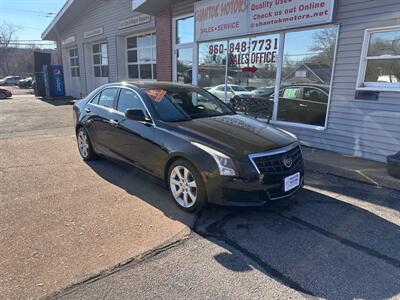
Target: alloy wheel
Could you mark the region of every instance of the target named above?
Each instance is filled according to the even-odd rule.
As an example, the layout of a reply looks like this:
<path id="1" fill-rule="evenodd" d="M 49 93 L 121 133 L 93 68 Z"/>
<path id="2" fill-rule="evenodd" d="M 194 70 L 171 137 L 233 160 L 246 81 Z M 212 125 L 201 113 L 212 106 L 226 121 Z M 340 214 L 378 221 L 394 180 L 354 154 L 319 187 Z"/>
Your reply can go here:
<path id="1" fill-rule="evenodd" d="M 193 206 L 196 202 L 197 198 L 197 185 L 195 179 L 193 175 L 188 168 L 179 165 L 173 168 L 171 172 L 169 181 L 172 194 L 176 202 L 181 206 L 185 208 L 189 208 Z"/>
<path id="2" fill-rule="evenodd" d="M 78 145 L 79 151 L 83 158 L 85 158 L 88 156 L 89 152 L 89 145 L 88 138 L 86 134 L 83 130 L 80 130 L 78 134 Z"/>

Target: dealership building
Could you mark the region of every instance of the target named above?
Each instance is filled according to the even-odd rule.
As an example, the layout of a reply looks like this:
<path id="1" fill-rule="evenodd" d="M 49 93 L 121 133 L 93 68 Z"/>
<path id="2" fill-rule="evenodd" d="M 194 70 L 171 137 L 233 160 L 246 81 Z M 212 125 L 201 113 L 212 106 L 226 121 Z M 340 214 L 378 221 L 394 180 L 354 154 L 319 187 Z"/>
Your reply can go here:
<path id="1" fill-rule="evenodd" d="M 314 147 L 385 162 L 386 156 L 400 151 L 400 0 L 392 0 L 161 0 L 68 0 L 64 6 L 42 35 L 43 39 L 57 41 L 60 62 L 64 67 L 66 93 L 71 96 L 83 97 L 102 84 L 118 81 L 172 81 L 190 83 L 204 87 L 225 101 L 243 93 L 244 89 L 263 88 L 263 93 L 254 103 L 272 103 L 270 116 L 253 114 L 297 135 L 303 144 Z M 251 106 L 251 96 L 246 103 Z"/>

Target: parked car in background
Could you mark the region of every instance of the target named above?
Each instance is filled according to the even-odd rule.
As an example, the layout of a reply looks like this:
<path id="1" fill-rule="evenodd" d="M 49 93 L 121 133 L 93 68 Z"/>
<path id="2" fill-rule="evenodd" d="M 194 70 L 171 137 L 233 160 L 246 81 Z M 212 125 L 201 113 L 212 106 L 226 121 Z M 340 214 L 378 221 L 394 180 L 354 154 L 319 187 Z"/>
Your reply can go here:
<path id="1" fill-rule="evenodd" d="M 6 89 L 0 88 L 0 99 L 3 99 L 7 98 L 12 97 L 12 92 Z"/>
<path id="2" fill-rule="evenodd" d="M 258 87 L 248 86 L 244 86 L 245 89 L 251 92 L 255 91 L 257 88 Z"/>
<path id="3" fill-rule="evenodd" d="M 258 89 L 254 90 L 255 96 L 262 94 L 264 96 L 268 96 L 266 95 L 270 96 L 273 92 L 274 94 L 275 88 L 274 86 L 269 86 L 271 87 L 264 87 L 256 88 Z"/>
<path id="4" fill-rule="evenodd" d="M 33 80 L 33 78 L 31 77 L 27 77 L 27 78 L 19 80 L 17 84 L 19 88 L 31 88 Z"/>
<path id="5" fill-rule="evenodd" d="M 305 124 L 319 126 L 325 126 L 325 122 L 328 102 L 329 98 L 329 93 L 330 85 L 313 84 L 298 84 L 296 85 L 290 85 L 286 86 L 280 90 L 279 98 L 278 113 L 277 118 L 281 121 L 285 121 Z M 265 95 L 265 99 L 266 97 L 273 101 L 274 95 L 273 93 L 269 95 Z M 259 97 L 263 97 L 262 93 Z"/>
<path id="6" fill-rule="evenodd" d="M 7 76 L 1 79 L 0 80 L 0 86 L 15 85 L 16 85 L 21 78 L 20 76 Z"/>
<path id="7" fill-rule="evenodd" d="M 228 105 L 203 89 L 190 85 L 157 82 L 141 83 L 114 83 L 101 86 L 82 100 L 75 103 L 73 108 L 78 148 L 80 154 L 85 161 L 95 159 L 99 154 L 131 165 L 159 179 L 170 191 L 172 199 L 181 209 L 192 212 L 201 210 L 207 203 L 247 206 L 262 205 L 269 201 L 290 197 L 303 186 L 304 166 L 300 145 L 295 136 L 287 132 L 251 118 L 236 114 Z"/>
<path id="8" fill-rule="evenodd" d="M 253 95 L 253 92 L 249 91 L 244 87 L 239 85 L 227 84 L 227 102 L 228 102 L 236 96 L 249 96 Z M 225 99 L 225 85 L 223 84 L 210 88 L 212 89 L 208 89 L 208 91 L 217 97 L 222 100 Z"/>

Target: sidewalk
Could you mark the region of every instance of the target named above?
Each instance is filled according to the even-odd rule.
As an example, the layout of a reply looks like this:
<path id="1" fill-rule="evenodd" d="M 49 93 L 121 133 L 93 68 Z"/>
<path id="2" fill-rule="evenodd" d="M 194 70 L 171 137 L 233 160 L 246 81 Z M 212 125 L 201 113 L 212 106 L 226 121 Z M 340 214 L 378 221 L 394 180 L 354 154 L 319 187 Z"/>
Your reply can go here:
<path id="1" fill-rule="evenodd" d="M 373 185 L 392 189 L 396 190 L 400 190 L 400 180 L 390 176 L 387 172 L 386 165 L 387 164 L 365 159 L 348 156 L 334 152 L 302 146 L 304 156 L 306 169 L 312 170 L 343 177 Z"/>

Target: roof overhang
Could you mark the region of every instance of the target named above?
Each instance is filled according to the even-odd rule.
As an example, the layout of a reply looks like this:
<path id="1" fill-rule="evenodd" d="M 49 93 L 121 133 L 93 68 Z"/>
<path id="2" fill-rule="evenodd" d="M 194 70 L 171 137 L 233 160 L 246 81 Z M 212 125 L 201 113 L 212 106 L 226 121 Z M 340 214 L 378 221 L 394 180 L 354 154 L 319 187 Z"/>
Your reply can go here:
<path id="1" fill-rule="evenodd" d="M 165 9 L 173 4 L 177 0 L 161 0 L 163 1 L 157 0 L 132 0 L 132 2 L 133 10 L 150 15 L 154 16 L 158 15 Z"/>
<path id="2" fill-rule="evenodd" d="M 66 27 L 79 17 L 82 13 L 90 4 L 92 0 L 67 0 L 63 7 L 61 9 L 56 16 L 44 31 L 41 36 L 43 40 L 50 40 L 54 41 L 60 38 L 60 36 L 65 30 L 64 28 Z"/>

